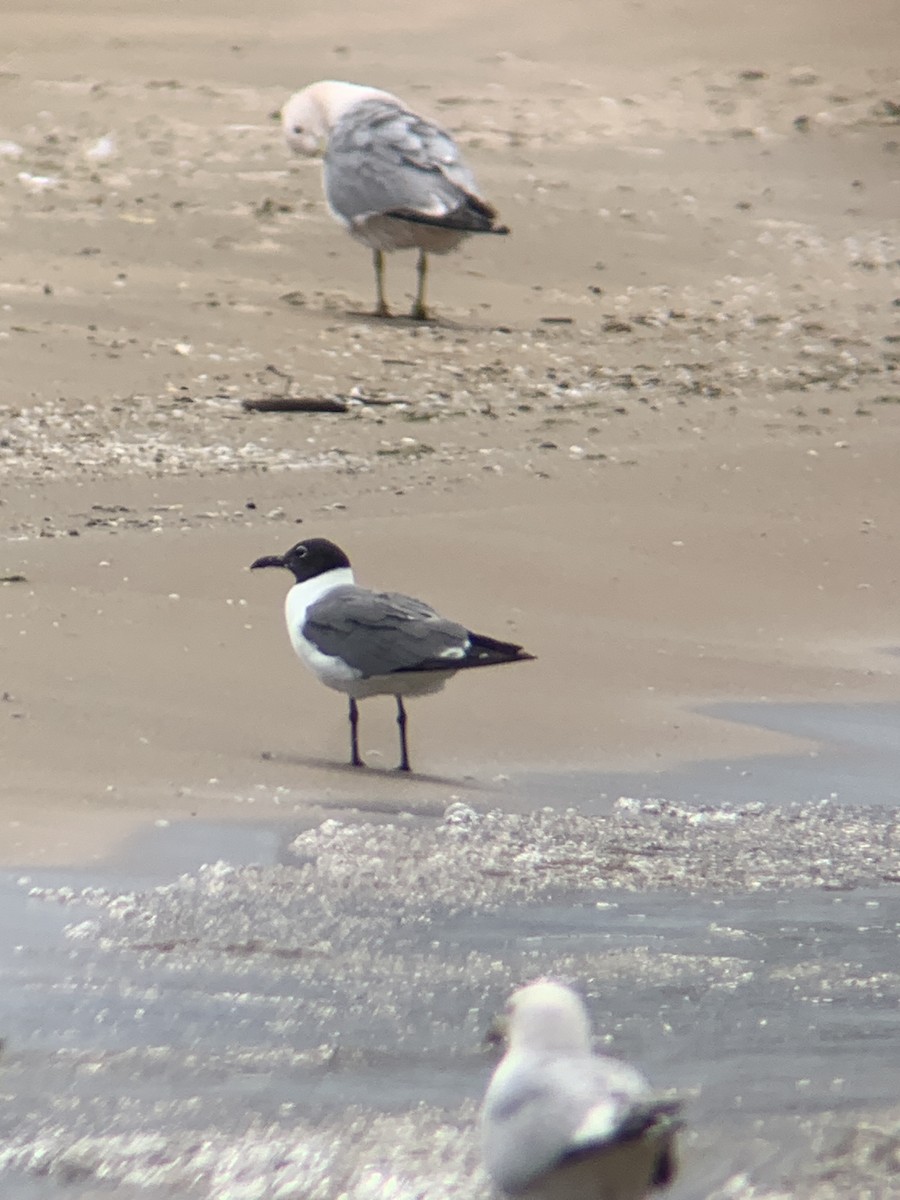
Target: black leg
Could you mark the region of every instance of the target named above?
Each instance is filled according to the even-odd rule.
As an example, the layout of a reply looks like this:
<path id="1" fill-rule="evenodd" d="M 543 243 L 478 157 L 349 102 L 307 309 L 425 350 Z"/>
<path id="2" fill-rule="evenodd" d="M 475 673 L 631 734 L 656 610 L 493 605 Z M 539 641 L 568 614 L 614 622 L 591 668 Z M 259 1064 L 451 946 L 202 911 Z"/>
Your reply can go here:
<path id="1" fill-rule="evenodd" d="M 400 731 L 401 761 L 397 770 L 408 772 L 411 770 L 408 753 L 406 729 L 407 725 L 407 716 L 401 695 L 397 695 L 397 723 Z"/>
<path id="2" fill-rule="evenodd" d="M 365 765 L 359 754 L 358 739 L 358 729 L 359 715 L 357 702 L 354 698 L 350 698 L 349 703 L 349 718 L 351 730 L 351 764 L 355 767 L 364 767 Z"/>

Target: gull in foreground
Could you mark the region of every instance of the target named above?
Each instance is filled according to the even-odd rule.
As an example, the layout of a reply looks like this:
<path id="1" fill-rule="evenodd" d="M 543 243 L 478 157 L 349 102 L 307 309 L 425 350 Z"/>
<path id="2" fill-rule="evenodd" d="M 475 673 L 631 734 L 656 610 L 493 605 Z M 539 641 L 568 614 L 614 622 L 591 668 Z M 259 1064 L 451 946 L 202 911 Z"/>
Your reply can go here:
<path id="1" fill-rule="evenodd" d="M 645 1078 L 627 1063 L 592 1054 L 590 1025 L 583 1002 L 570 988 L 556 982 L 541 980 L 515 991 L 508 1005 L 507 1050 L 489 1085 L 482 1110 L 481 1129 L 484 1163 L 498 1193 L 530 1200 L 637 1200 L 673 1181 L 676 1171 L 673 1143 L 674 1133 L 680 1126 L 678 1101 L 655 1099 Z"/>
<path id="2" fill-rule="evenodd" d="M 458 670 L 534 659 L 519 646 L 480 635 L 444 618 L 425 603 L 402 594 L 377 592 L 356 586 L 347 554 L 327 539 L 315 538 L 299 542 L 283 555 L 258 558 L 250 568 L 280 567 L 292 572 L 295 582 L 286 596 L 285 613 L 289 637 L 297 655 L 325 685 L 349 695 L 352 766 L 364 766 L 358 747 L 358 700 L 377 695 L 393 695 L 396 699 L 401 751 L 399 770 L 410 771 L 406 732 L 407 718 L 402 698 L 438 692 Z"/>
<path id="3" fill-rule="evenodd" d="M 390 316 L 384 289 L 384 252 L 418 248 L 418 287 L 411 314 L 414 319 L 428 319 L 425 297 L 428 254 L 446 254 L 473 233 L 507 234 L 510 230 L 496 223 L 496 212 L 478 193 L 477 184 L 452 138 L 442 129 L 412 112 L 401 100 L 387 92 L 350 83 L 330 80 L 314 83 L 290 97 L 282 111 L 283 130 L 290 148 L 302 154 L 315 155 L 324 144 L 324 187 L 329 208 L 351 235 L 373 250 L 377 295 L 375 316 Z"/>

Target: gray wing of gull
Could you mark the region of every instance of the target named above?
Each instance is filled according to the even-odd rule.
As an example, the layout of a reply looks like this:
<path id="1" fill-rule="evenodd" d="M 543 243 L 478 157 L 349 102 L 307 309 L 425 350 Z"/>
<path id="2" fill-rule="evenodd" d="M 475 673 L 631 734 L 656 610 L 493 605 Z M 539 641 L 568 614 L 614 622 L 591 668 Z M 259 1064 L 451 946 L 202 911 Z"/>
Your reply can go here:
<path id="1" fill-rule="evenodd" d="M 405 212 L 437 218 L 458 214 L 459 226 L 474 231 L 490 229 L 495 211 L 478 197 L 477 184 L 452 138 L 438 127 L 389 100 L 371 99 L 356 105 L 339 120 L 330 134 L 324 162 L 325 191 L 330 207 L 343 219 L 350 222 L 374 215 Z"/>
<path id="2" fill-rule="evenodd" d="M 447 659 L 448 670 L 453 668 L 455 658 L 461 660 L 470 637 L 465 627 L 442 617 L 424 602 L 401 594 L 376 592 L 355 586 L 334 588 L 308 609 L 302 632 L 304 637 L 326 655 L 340 657 L 367 678 L 415 668 L 454 651 L 456 655 Z"/>
<path id="3" fill-rule="evenodd" d="M 664 1172 L 672 1169 L 667 1140 L 677 1126 L 674 1116 L 678 1102 L 655 1100 L 644 1077 L 629 1065 L 612 1059 L 595 1056 L 536 1060 L 529 1056 L 488 1090 L 482 1116 L 482 1140 L 485 1165 L 497 1185 L 512 1195 L 573 1158 L 593 1154 L 602 1155 L 603 1150 L 665 1127 L 659 1148 L 658 1183 L 664 1183 Z M 588 1114 L 599 1105 L 609 1106 L 608 1135 L 579 1139 L 576 1134 Z"/>

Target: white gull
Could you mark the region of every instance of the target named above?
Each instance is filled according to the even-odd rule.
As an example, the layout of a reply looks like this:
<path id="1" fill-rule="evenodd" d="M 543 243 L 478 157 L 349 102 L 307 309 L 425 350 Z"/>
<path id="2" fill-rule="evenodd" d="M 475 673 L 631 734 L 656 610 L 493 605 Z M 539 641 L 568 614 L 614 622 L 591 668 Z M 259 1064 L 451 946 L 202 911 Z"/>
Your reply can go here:
<path id="1" fill-rule="evenodd" d="M 640 1200 L 654 1189 L 667 1186 L 676 1174 L 673 1139 L 679 1124 L 679 1101 L 655 1098 L 644 1075 L 627 1063 L 592 1053 L 589 1019 L 582 1001 L 568 986 L 542 979 L 516 991 L 508 1002 L 507 1050 L 490 1083 L 483 1105 L 481 1121 L 482 1152 L 486 1168 L 499 1194 L 531 1200 Z"/>
<path id="2" fill-rule="evenodd" d="M 314 155 L 324 147 L 324 189 L 330 209 L 351 235 L 373 251 L 377 295 L 375 316 L 390 316 L 384 288 L 384 252 L 406 249 L 418 249 L 418 286 L 410 317 L 426 320 L 427 254 L 447 254 L 473 233 L 507 234 L 509 229 L 496 223 L 496 210 L 480 196 L 476 182 L 449 133 L 413 112 L 403 101 L 386 91 L 346 82 L 327 80 L 311 84 L 289 98 L 282 111 L 282 125 L 289 147 L 300 154 Z"/>

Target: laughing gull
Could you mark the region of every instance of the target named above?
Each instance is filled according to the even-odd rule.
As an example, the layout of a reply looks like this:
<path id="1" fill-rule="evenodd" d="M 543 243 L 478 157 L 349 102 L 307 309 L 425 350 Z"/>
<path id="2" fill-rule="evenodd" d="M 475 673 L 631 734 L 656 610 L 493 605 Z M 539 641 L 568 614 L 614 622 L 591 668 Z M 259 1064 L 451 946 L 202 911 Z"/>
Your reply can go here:
<path id="1" fill-rule="evenodd" d="M 286 596 L 285 613 L 288 631 L 295 653 L 324 684 L 349 696 L 352 766 L 364 766 L 358 747 L 358 700 L 377 695 L 396 696 L 401 752 L 399 770 L 410 771 L 403 697 L 437 693 L 458 670 L 534 659 L 518 645 L 483 636 L 444 618 L 424 602 L 401 594 L 372 591 L 356 585 L 348 557 L 337 545 L 323 538 L 313 538 L 299 542 L 284 555 L 262 557 L 251 563 L 251 569 L 278 567 L 288 569 L 296 580 Z"/>
<path id="2" fill-rule="evenodd" d="M 384 252 L 418 248 L 418 287 L 411 313 L 412 319 L 428 319 L 425 298 L 428 253 L 445 255 L 472 233 L 508 234 L 509 229 L 496 223 L 496 210 L 479 196 L 476 182 L 449 133 L 412 112 L 400 99 L 386 91 L 345 82 L 328 80 L 314 83 L 290 97 L 282 112 L 283 130 L 290 149 L 306 155 L 317 154 L 324 144 L 324 187 L 329 208 L 351 235 L 373 251 L 377 296 L 375 316 L 391 316 L 384 293 Z"/>
<path id="3" fill-rule="evenodd" d="M 592 1054 L 589 1018 L 581 999 L 566 985 L 543 979 L 516 990 L 508 1004 L 507 1050 L 490 1083 L 481 1113 L 482 1156 L 497 1193 L 534 1200 L 642 1200 L 651 1190 L 669 1185 L 676 1175 L 673 1137 L 679 1126 L 680 1101 L 654 1098 L 643 1074 L 624 1062 Z"/>

